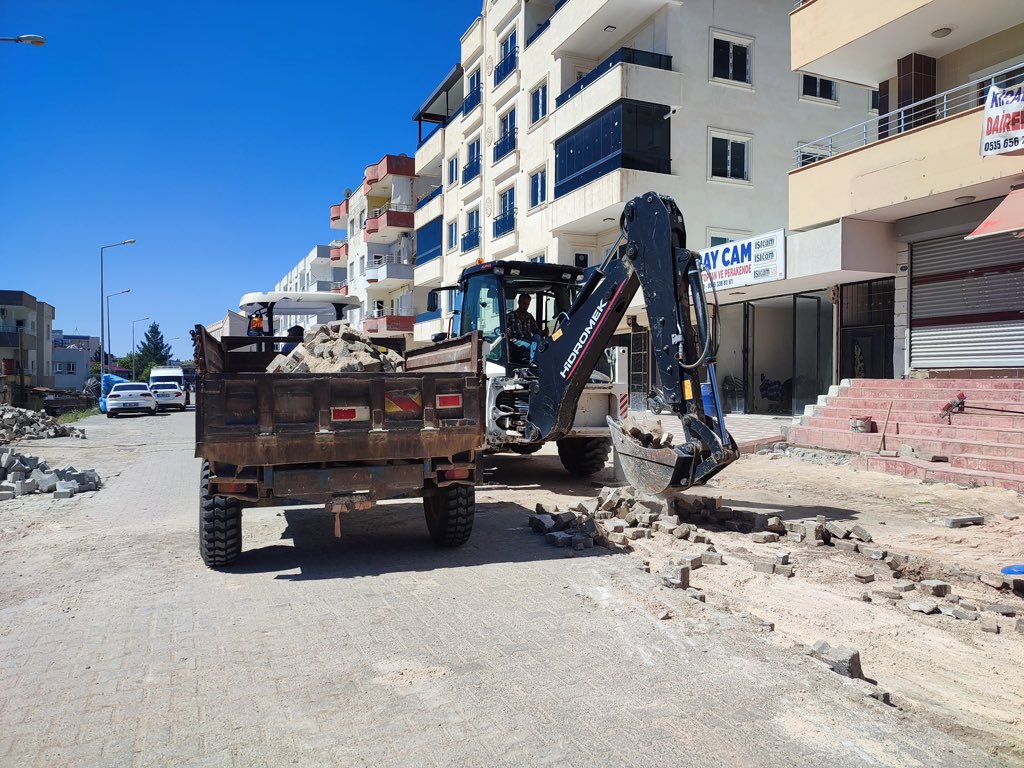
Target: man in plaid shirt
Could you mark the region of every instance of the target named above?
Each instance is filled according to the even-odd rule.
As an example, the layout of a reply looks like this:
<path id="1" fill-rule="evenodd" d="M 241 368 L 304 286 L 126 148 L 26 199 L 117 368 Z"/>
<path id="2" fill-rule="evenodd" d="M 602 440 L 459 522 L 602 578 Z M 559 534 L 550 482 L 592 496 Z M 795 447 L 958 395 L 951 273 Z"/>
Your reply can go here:
<path id="1" fill-rule="evenodd" d="M 528 310 L 530 302 L 530 295 L 522 292 L 518 297 L 518 308 L 509 313 L 506 318 L 506 328 L 511 345 L 529 351 L 529 365 L 535 364 L 535 357 L 538 346 L 542 339 L 539 331 L 539 327 L 534 317 Z"/>

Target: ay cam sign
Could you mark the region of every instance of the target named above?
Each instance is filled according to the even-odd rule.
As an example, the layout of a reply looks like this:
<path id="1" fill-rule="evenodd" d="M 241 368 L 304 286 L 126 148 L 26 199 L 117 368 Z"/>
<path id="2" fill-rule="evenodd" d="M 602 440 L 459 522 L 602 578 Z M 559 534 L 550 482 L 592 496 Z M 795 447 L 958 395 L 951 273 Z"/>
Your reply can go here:
<path id="1" fill-rule="evenodd" d="M 995 86 L 989 89 L 985 104 L 983 135 L 981 143 L 981 156 L 987 156 L 1011 153 L 1016 154 L 1024 151 L 1024 86 L 1019 85 L 1003 89 Z"/>
<path id="2" fill-rule="evenodd" d="M 733 288 L 785 279 L 785 231 L 781 229 L 745 240 L 731 241 L 700 251 L 705 286 L 709 288 L 712 280 L 716 289 Z"/>

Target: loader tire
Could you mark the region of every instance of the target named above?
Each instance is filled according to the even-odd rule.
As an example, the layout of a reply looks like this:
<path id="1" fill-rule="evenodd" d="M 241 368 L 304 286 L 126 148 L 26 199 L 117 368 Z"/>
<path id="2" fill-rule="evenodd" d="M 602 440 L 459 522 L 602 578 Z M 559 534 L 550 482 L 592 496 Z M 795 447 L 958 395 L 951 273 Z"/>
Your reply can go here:
<path id="1" fill-rule="evenodd" d="M 527 455 L 532 454 L 540 450 L 543 444 L 541 443 L 534 443 L 532 444 L 515 444 L 507 446 L 508 450 L 514 453 L 522 455 Z"/>
<path id="2" fill-rule="evenodd" d="M 230 564 L 238 558 L 241 552 L 242 537 L 241 532 L 241 502 L 237 499 L 221 496 L 209 496 L 209 483 L 210 471 L 208 462 L 202 462 L 200 482 L 199 544 L 201 559 L 209 568 L 219 568 Z"/>
<path id="3" fill-rule="evenodd" d="M 470 485 L 452 485 L 427 489 L 423 497 L 424 509 L 427 526 L 434 543 L 439 546 L 452 548 L 461 546 L 469 540 L 472 531 L 475 513 L 475 487 Z"/>
<path id="4" fill-rule="evenodd" d="M 562 465 L 569 473 L 581 477 L 589 477 L 599 471 L 605 466 L 611 450 L 611 440 L 607 438 L 565 438 L 557 441 L 558 452 Z"/>

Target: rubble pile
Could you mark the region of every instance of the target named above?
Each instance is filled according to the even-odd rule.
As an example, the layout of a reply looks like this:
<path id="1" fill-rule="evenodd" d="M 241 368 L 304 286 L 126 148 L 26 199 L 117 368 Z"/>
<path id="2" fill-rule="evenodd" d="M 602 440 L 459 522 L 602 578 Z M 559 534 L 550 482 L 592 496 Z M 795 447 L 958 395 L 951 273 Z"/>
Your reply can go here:
<path id="1" fill-rule="evenodd" d="M 337 321 L 321 325 L 306 332 L 302 342 L 287 354 L 279 354 L 268 366 L 266 370 L 271 373 L 301 373 L 372 372 L 394 372 L 403 370 L 404 360 L 399 353 L 373 344 L 370 338 L 360 330 L 343 321 Z"/>
<path id="2" fill-rule="evenodd" d="M 96 490 L 103 485 L 101 479 L 96 471 L 91 469 L 79 471 L 70 463 L 52 471 L 46 462 L 32 455 L 17 452 L 12 447 L 0 452 L 0 501 L 6 501 L 17 497 L 34 493 L 52 493 L 55 499 L 70 498 L 79 492 Z"/>
<path id="3" fill-rule="evenodd" d="M 0 407 L 0 443 L 9 443 L 19 439 L 44 439 L 68 436 L 85 439 L 85 430 L 69 425 L 61 424 L 54 418 L 42 411 L 36 411 L 4 405 Z"/>
<path id="4" fill-rule="evenodd" d="M 674 437 L 672 433 L 665 431 L 660 420 L 641 420 L 630 415 L 616 423 L 624 434 L 646 448 L 666 448 L 672 446 Z"/>

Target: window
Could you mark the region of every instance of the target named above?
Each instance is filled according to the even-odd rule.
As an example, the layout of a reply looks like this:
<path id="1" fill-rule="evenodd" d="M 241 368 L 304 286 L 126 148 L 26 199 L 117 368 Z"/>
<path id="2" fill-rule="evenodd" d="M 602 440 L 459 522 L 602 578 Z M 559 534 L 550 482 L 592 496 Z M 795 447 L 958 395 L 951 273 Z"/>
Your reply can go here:
<path id="1" fill-rule="evenodd" d="M 514 150 L 516 145 L 516 110 L 513 108 L 500 117 L 499 137 L 495 143 L 494 150 L 494 162 L 506 156 Z"/>
<path id="2" fill-rule="evenodd" d="M 828 157 L 829 153 L 827 148 L 819 145 L 802 142 L 797 144 L 797 167 L 802 167 Z"/>
<path id="3" fill-rule="evenodd" d="M 479 230 L 480 222 L 480 213 L 479 208 L 475 208 L 467 213 L 467 233 Z"/>
<path id="4" fill-rule="evenodd" d="M 447 180 L 448 186 L 453 186 L 457 184 L 459 179 L 458 160 L 457 155 L 449 158 L 448 161 L 448 175 Z"/>
<path id="5" fill-rule="evenodd" d="M 537 263 L 541 264 L 545 263 L 545 256 L 542 254 L 536 256 L 530 257 L 529 261 L 533 263 Z"/>
<path id="6" fill-rule="evenodd" d="M 55 368 L 55 374 L 64 374 L 64 364 L 59 361 L 54 362 Z"/>
<path id="7" fill-rule="evenodd" d="M 539 205 L 546 202 L 546 169 L 542 169 L 530 175 L 530 208 L 534 208 Z"/>
<path id="8" fill-rule="evenodd" d="M 513 185 L 503 191 L 499 194 L 498 205 L 498 214 L 495 218 L 493 236 L 497 238 L 514 230 L 515 226 L 515 187 Z"/>
<path id="9" fill-rule="evenodd" d="M 876 113 L 879 111 L 880 103 L 880 93 L 878 89 L 872 89 L 870 96 L 870 110 Z"/>
<path id="10" fill-rule="evenodd" d="M 824 78 L 820 78 L 810 75 L 804 74 L 802 77 L 802 85 L 801 96 L 814 98 L 836 102 L 838 100 L 837 93 L 837 87 L 835 81 Z"/>
<path id="11" fill-rule="evenodd" d="M 710 237 L 709 247 L 714 247 L 725 243 L 730 242 L 730 238 L 722 236 L 715 235 Z"/>
<path id="12" fill-rule="evenodd" d="M 461 251 L 466 252 L 479 247 L 480 237 L 480 212 L 479 208 L 475 208 L 467 213 L 466 232 L 462 235 L 461 246 Z"/>
<path id="13" fill-rule="evenodd" d="M 72 361 L 66 362 L 66 371 L 68 375 L 76 375 L 76 363 Z"/>
<path id="14" fill-rule="evenodd" d="M 710 174 L 712 178 L 749 181 L 749 138 L 732 135 L 712 135 L 711 140 L 710 165 Z"/>
<path id="15" fill-rule="evenodd" d="M 536 89 L 531 92 L 531 108 L 530 119 L 531 125 L 536 123 L 542 119 L 547 115 L 547 83 L 545 82 Z"/>
<path id="16" fill-rule="evenodd" d="M 467 92 L 463 104 L 463 114 L 468 115 L 481 101 L 481 76 L 479 66 L 467 77 Z"/>
<path id="17" fill-rule="evenodd" d="M 709 248 L 713 248 L 728 242 L 745 239 L 749 237 L 750 233 L 746 231 L 731 230 L 719 228 L 709 228 L 707 230 L 707 243 Z"/>
<path id="18" fill-rule="evenodd" d="M 712 79 L 744 83 L 751 83 L 750 51 L 752 40 L 734 37 L 727 37 L 715 34 L 712 41 Z"/>
<path id="19" fill-rule="evenodd" d="M 451 251 L 456 248 L 458 241 L 458 224 L 457 220 L 452 220 L 447 223 L 447 250 Z"/>
<path id="20" fill-rule="evenodd" d="M 501 57 L 494 70 L 494 85 L 497 86 L 502 82 L 516 69 L 517 63 L 517 43 L 516 30 L 514 29 L 500 42 Z"/>
<path id="21" fill-rule="evenodd" d="M 467 145 L 467 162 L 463 169 L 462 178 L 462 183 L 465 184 L 479 175 L 481 162 L 480 163 L 481 145 L 479 135 Z"/>

